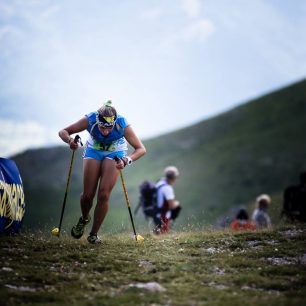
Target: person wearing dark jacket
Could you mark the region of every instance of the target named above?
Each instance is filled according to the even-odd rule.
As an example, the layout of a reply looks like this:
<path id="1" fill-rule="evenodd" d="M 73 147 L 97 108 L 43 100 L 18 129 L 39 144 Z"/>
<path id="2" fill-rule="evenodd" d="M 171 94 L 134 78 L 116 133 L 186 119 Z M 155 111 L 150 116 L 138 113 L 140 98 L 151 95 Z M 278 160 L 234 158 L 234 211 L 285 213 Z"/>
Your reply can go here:
<path id="1" fill-rule="evenodd" d="M 297 185 L 292 185 L 286 188 L 284 192 L 283 199 L 283 207 L 282 216 L 286 216 L 289 220 L 293 222 L 295 221 L 306 222 L 306 171 L 300 173 L 300 183 Z"/>

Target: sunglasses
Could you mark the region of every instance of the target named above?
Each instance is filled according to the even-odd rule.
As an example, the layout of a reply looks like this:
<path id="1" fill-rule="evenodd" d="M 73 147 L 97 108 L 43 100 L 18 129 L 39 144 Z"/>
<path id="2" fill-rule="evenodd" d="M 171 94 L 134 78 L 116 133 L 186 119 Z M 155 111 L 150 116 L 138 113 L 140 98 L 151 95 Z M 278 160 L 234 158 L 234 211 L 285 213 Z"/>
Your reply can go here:
<path id="1" fill-rule="evenodd" d="M 114 127 L 114 124 L 106 124 L 102 122 L 98 122 L 98 126 L 101 128 L 108 128 L 109 129 Z"/>
<path id="2" fill-rule="evenodd" d="M 97 118 L 98 126 L 102 128 L 110 128 L 114 127 L 116 120 L 116 116 L 104 117 L 103 117 L 99 115 L 98 117 L 97 115 Z"/>

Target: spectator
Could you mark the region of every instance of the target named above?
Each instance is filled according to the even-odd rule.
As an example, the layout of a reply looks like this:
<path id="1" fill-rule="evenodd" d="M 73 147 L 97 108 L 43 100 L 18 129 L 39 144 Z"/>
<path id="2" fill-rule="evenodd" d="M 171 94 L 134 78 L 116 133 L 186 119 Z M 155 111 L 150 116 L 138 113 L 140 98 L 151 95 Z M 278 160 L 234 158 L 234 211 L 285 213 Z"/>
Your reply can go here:
<path id="1" fill-rule="evenodd" d="M 256 228 L 258 229 L 269 228 L 271 227 L 271 220 L 267 212 L 268 207 L 271 203 L 271 199 L 269 195 L 263 194 L 259 196 L 258 196 L 256 200 L 256 207 L 252 215 L 252 221 L 256 224 Z"/>
<path id="2" fill-rule="evenodd" d="M 244 208 L 240 208 L 236 216 L 235 220 L 232 221 L 230 225 L 230 228 L 237 231 L 242 230 L 254 230 L 256 229 L 256 225 L 251 221 L 249 220 L 249 216 L 246 209 Z"/>
<path id="3" fill-rule="evenodd" d="M 300 174 L 300 183 L 297 185 L 293 185 L 286 188 L 284 192 L 284 198 L 282 216 L 288 217 L 291 221 L 295 221 L 306 222 L 306 171 L 301 173 Z"/>
<path id="4" fill-rule="evenodd" d="M 175 220 L 178 216 L 180 212 L 181 208 L 180 203 L 176 200 L 173 187 L 179 175 L 179 172 L 177 168 L 173 166 L 165 167 L 164 174 L 165 172 L 165 177 L 158 181 L 156 185 L 157 193 L 157 205 L 156 203 L 157 208 L 156 213 L 154 217 L 155 229 L 155 234 L 166 233 L 169 231 L 170 222 Z"/>

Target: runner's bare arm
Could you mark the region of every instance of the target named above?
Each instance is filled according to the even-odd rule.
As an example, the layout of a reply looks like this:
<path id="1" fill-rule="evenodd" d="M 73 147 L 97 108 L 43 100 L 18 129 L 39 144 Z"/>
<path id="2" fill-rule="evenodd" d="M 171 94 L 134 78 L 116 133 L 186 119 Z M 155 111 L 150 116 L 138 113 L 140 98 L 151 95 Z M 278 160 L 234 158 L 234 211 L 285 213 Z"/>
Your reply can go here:
<path id="1" fill-rule="evenodd" d="M 137 136 L 130 125 L 124 130 L 124 136 L 130 145 L 134 148 L 134 152 L 130 155 L 131 159 L 134 161 L 138 159 L 146 153 L 146 150 L 140 139 Z"/>
<path id="2" fill-rule="evenodd" d="M 71 141 L 74 140 L 69 136 L 72 135 L 72 134 L 80 132 L 84 130 L 88 127 L 88 121 L 87 117 L 83 117 L 78 121 L 59 131 L 59 136 L 64 142 L 69 144 L 74 142 Z"/>

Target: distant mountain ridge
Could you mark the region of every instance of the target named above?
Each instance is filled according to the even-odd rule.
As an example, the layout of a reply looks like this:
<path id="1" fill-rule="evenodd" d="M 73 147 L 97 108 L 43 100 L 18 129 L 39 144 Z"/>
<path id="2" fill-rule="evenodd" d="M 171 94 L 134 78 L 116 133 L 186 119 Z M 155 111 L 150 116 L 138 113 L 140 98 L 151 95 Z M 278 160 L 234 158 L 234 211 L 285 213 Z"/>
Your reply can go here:
<path id="1" fill-rule="evenodd" d="M 135 163 L 124 171 L 131 203 L 136 206 L 138 199 L 138 186 L 144 179 L 157 180 L 162 174 L 164 167 L 171 164 L 179 168 L 181 175 L 175 187 L 177 197 L 183 205 L 182 215 L 179 221 L 181 225 L 192 223 L 213 224 L 217 217 L 223 214 L 233 206 L 250 204 L 259 193 L 268 193 L 280 197 L 282 191 L 288 184 L 296 182 L 299 172 L 306 168 L 306 144 L 305 140 L 306 120 L 306 80 L 304 80 L 241 105 L 227 112 L 194 125 L 145 141 L 147 152 L 146 156 Z M 59 215 L 71 153 L 67 147 L 62 146 L 48 149 L 30 150 L 13 157 L 19 168 L 24 182 L 27 206 L 25 224 L 40 226 L 56 221 Z M 79 150 L 76 157 L 69 196 L 71 204 L 67 208 L 67 222 L 79 215 L 78 199 L 82 184 L 82 173 L 81 150 Z M 124 200 L 119 179 L 111 199 L 111 211 L 106 224 L 118 224 L 118 228 L 127 222 Z M 137 221 L 139 224 L 143 218 L 139 217 Z"/>

